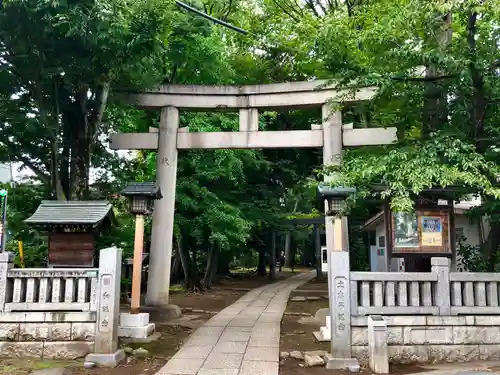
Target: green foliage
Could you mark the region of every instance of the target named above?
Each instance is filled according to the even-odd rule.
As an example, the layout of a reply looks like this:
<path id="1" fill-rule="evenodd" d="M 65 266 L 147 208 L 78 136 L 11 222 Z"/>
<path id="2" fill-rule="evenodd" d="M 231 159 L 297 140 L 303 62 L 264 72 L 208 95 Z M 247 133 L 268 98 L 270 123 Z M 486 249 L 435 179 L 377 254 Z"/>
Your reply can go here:
<path id="1" fill-rule="evenodd" d="M 460 262 L 459 271 L 476 272 L 487 272 L 488 270 L 487 261 L 483 253 L 481 253 L 479 246 L 475 246 L 467 244 L 467 240 L 465 236 L 462 235 L 457 238 L 457 254 L 460 258 Z"/>
<path id="2" fill-rule="evenodd" d="M 156 85 L 163 73 L 163 58 L 168 48 L 168 37 L 172 27 L 170 21 L 173 10 L 171 2 L 160 0 L 117 0 L 73 2 L 60 1 L 44 2 L 33 0 L 4 0 L 0 15 L 0 112 L 3 118 L 0 127 L 3 136 L 0 142 L 0 161 L 10 160 L 23 163 L 24 167 L 31 169 L 42 182 L 50 186 L 57 199 L 88 198 L 90 154 L 107 155 L 100 142 L 95 142 L 106 128 L 103 122 L 109 92 L 118 87 L 135 88 Z"/>
<path id="3" fill-rule="evenodd" d="M 39 184 L 33 184 L 31 181 L 23 184 L 19 184 L 14 187 L 8 185 L 4 185 L 0 187 L 8 190 L 7 209 L 7 250 L 16 253 L 16 262 L 19 266 L 19 253 L 18 240 L 23 241 L 25 264 L 26 267 L 38 267 L 47 265 L 47 238 L 45 234 L 39 232 L 23 221 L 35 212 L 42 200 L 47 199 L 50 193 L 46 186 Z"/>
<path id="4" fill-rule="evenodd" d="M 123 248 L 127 257 L 132 254 L 134 220 L 123 199 L 115 195 L 128 181 L 155 181 L 156 153 L 143 150 L 127 160 L 108 150 L 105 138 L 110 131 L 143 132 L 159 124 L 159 112 L 136 109 L 119 103 L 118 92 L 163 84 L 247 84 L 333 78 L 341 87 L 348 84 L 373 85 L 379 89 L 373 102 L 342 107 L 344 122 L 353 122 L 355 127 L 376 126 L 397 126 L 399 141 L 396 145 L 345 151 L 342 167 L 328 171 L 340 174 L 337 183 L 358 188 L 357 193 L 349 199 L 351 248 L 353 269 L 366 270 L 368 250 L 358 227 L 377 210 L 366 198 L 388 198 L 394 210 L 411 210 L 413 197 L 426 188 L 457 186 L 488 199 L 481 212 L 499 224 L 499 157 L 500 89 L 498 51 L 500 8 L 492 2 L 463 1 L 387 0 L 351 3 L 311 1 L 297 4 L 279 0 L 195 2 L 208 13 L 251 31 L 244 37 L 184 11 L 179 11 L 170 0 L 112 0 L 76 2 L 23 0 L 7 0 L 0 12 L 0 108 L 1 120 L 0 161 L 13 160 L 32 170 L 41 184 L 19 185 L 13 190 L 8 222 L 14 236 L 22 237 L 30 264 L 43 264 L 46 248 L 45 239 L 22 223 L 44 198 L 72 199 L 76 198 L 111 199 L 119 225 L 99 240 L 98 247 L 113 243 Z M 179 152 L 175 221 L 176 244 L 183 244 L 199 269 L 207 263 L 207 248 L 216 247 L 222 261 L 247 267 L 257 265 L 256 252 L 265 248 L 271 230 L 291 230 L 282 225 L 283 218 L 315 217 L 316 179 L 312 171 L 321 167 L 323 154 L 318 150 L 192 150 Z M 322 116 L 317 108 L 284 113 L 261 112 L 259 128 L 263 130 L 309 129 Z M 188 126 L 191 131 L 229 131 L 239 129 L 236 113 L 181 113 L 181 126 Z M 292 231 L 298 254 L 311 250 L 306 226 Z M 491 260 L 470 248 L 462 248 L 470 267 L 477 269 Z M 434 76 L 422 76 L 420 66 L 427 66 Z M 89 190 L 91 167 L 98 175 Z M 151 231 L 150 218 L 146 223 L 146 239 Z M 373 190 L 375 184 L 383 187 L 382 192 Z"/>
<path id="5" fill-rule="evenodd" d="M 319 48 L 333 77 L 342 83 L 375 84 L 379 89 L 375 101 L 363 109 L 373 126 L 397 126 L 400 140 L 396 146 L 346 152 L 339 182 L 360 188 L 359 196 L 364 198 L 370 195 L 372 185 L 376 183 L 387 186 L 381 196 L 391 198 L 392 207 L 397 210 L 408 210 L 412 207 L 411 196 L 429 187 L 465 186 L 482 195 L 498 199 L 498 121 L 500 112 L 495 104 L 500 92 L 498 72 L 493 69 L 498 63 L 498 22 L 500 18 L 498 8 L 487 2 L 466 1 L 457 3 L 404 0 L 392 1 L 380 0 L 358 6 L 350 17 L 331 14 L 325 17 Z M 421 67 L 428 67 L 427 77 L 420 75 Z M 361 118 L 358 114 L 355 124 L 359 126 Z M 437 72 L 431 77 L 429 71 Z"/>
<path id="6" fill-rule="evenodd" d="M 379 150 L 375 150 L 370 153 L 347 152 L 345 158 L 338 184 L 346 186 L 356 186 L 358 192 L 354 199 L 361 198 L 367 198 L 373 196 L 373 183 L 384 185 L 384 190 L 380 193 L 382 198 L 391 198 L 391 208 L 398 211 L 409 211 L 413 206 L 413 197 L 425 189 L 433 187 L 447 187 L 451 186 L 468 187 L 470 192 L 478 192 L 485 196 L 490 196 L 496 199 L 500 198 L 500 189 L 496 186 L 495 177 L 499 175 L 500 169 L 497 164 L 478 153 L 473 145 L 465 140 L 439 133 L 430 134 L 430 138 L 424 141 L 414 141 L 405 145 L 399 145 Z"/>

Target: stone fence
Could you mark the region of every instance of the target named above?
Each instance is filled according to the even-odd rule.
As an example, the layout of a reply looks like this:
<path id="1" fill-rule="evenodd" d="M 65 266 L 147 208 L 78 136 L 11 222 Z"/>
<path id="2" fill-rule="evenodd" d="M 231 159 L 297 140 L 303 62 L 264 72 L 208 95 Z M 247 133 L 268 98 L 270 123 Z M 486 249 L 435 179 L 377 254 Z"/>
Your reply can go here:
<path id="1" fill-rule="evenodd" d="M 445 258 L 431 258 L 432 272 L 427 273 L 383 272 L 350 272 L 351 294 L 351 316 L 382 315 L 436 315 L 440 316 L 473 315 L 500 315 L 499 296 L 500 273 L 492 273 L 450 272 L 449 260 Z"/>
<path id="2" fill-rule="evenodd" d="M 368 332 L 370 316 L 377 315 L 387 328 L 386 341 L 389 361 L 396 363 L 448 361 L 500 360 L 500 317 L 499 294 L 500 273 L 450 272 L 450 262 L 448 258 L 438 257 L 431 259 L 431 272 L 412 273 L 386 272 L 349 272 L 349 252 L 330 252 L 329 257 L 330 315 L 326 320 L 326 325 L 313 335 L 320 341 L 331 341 L 333 358 L 345 360 L 354 357 L 363 363 L 369 363 L 370 343 Z"/>
<path id="3" fill-rule="evenodd" d="M 0 311 L 69 311 L 96 312 L 98 275 L 98 269 L 9 269 L 2 273 L 5 288 L 4 299 L 0 301 Z"/>
<path id="4" fill-rule="evenodd" d="M 121 250 L 116 248 L 100 250 L 100 268 L 84 268 L 14 269 L 14 255 L 8 252 L 0 253 L 0 357 L 25 357 L 48 359 L 75 359 L 94 352 L 101 353 L 113 353 L 117 350 L 121 267 Z"/>

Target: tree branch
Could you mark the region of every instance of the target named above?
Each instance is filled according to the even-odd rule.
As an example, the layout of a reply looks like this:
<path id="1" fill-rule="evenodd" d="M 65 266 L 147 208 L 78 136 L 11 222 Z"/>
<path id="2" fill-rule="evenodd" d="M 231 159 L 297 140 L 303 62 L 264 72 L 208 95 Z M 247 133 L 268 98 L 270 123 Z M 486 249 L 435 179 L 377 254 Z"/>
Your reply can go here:
<path id="1" fill-rule="evenodd" d="M 313 0 L 306 0 L 306 3 L 308 7 L 312 10 L 316 17 L 320 18 L 321 17 L 319 13 L 316 8 Z"/>
<path id="2" fill-rule="evenodd" d="M 108 99 L 110 87 L 110 82 L 106 81 L 98 91 L 96 95 L 96 102 L 93 109 L 93 115 L 90 124 L 90 135 L 89 139 L 91 139 L 94 143 L 97 139 L 98 130 L 102 122 L 106 106 Z"/>
<path id="3" fill-rule="evenodd" d="M 469 58 L 469 69 L 472 81 L 473 90 L 473 96 L 470 111 L 470 116 L 472 123 L 474 138 L 478 138 L 482 134 L 484 127 L 484 121 L 487 105 L 484 90 L 484 80 L 477 67 L 476 62 L 476 27 L 478 14 L 474 11 L 470 11 L 468 15 L 467 34 L 467 39 Z"/>
<path id="4" fill-rule="evenodd" d="M 399 81 L 420 82 L 428 82 L 437 81 L 445 79 L 455 78 L 457 76 L 455 75 L 442 75 L 438 76 L 420 77 L 391 77 L 392 80 Z"/>
<path id="5" fill-rule="evenodd" d="M 500 59 L 498 59 L 498 60 L 492 63 L 489 68 L 491 70 L 493 70 L 497 68 L 500 68 Z"/>
<path id="6" fill-rule="evenodd" d="M 273 1 L 275 4 L 277 6 L 286 14 L 293 20 L 298 23 L 300 21 L 296 16 L 292 15 L 290 11 L 288 10 L 283 6 L 282 6 L 278 0 L 273 0 Z"/>

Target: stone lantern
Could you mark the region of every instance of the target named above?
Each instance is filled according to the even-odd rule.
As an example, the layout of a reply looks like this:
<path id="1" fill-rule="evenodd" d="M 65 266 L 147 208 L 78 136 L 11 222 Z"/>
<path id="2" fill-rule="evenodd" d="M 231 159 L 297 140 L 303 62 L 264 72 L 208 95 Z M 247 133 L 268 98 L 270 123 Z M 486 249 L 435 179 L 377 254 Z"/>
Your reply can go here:
<path id="1" fill-rule="evenodd" d="M 133 262 L 132 279 L 131 308 L 131 313 L 135 314 L 139 313 L 140 303 L 142 266 L 143 254 L 144 230 L 144 215 L 152 215 L 155 200 L 163 198 L 159 186 L 153 182 L 133 182 L 128 184 L 126 188 L 121 191 L 121 195 L 129 198 L 129 206 L 130 212 L 136 216 L 134 248 Z"/>
<path id="2" fill-rule="evenodd" d="M 137 215 L 152 215 L 154 204 L 154 200 L 161 199 L 162 197 L 160 189 L 154 182 L 132 182 L 119 193 L 129 199 L 129 208 L 131 213 Z"/>
<path id="3" fill-rule="evenodd" d="M 332 216 L 336 215 L 342 211 L 344 207 L 345 203 L 345 199 L 351 194 L 356 192 L 356 188 L 342 187 L 337 187 L 333 188 L 329 186 L 325 185 L 318 185 L 318 194 L 321 198 L 325 205 L 326 212 L 324 213 L 328 216 Z"/>

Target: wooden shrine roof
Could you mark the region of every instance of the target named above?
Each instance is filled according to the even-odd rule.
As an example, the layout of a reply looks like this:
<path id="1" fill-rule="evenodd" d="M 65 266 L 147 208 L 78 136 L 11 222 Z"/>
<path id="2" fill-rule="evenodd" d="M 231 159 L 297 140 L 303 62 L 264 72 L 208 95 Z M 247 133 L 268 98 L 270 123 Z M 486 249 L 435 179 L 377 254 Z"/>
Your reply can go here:
<path id="1" fill-rule="evenodd" d="M 24 221 L 29 224 L 56 225 L 88 225 L 97 226 L 107 218 L 113 219 L 114 217 L 111 203 L 107 201 L 42 201 L 34 214 L 29 218 Z"/>

